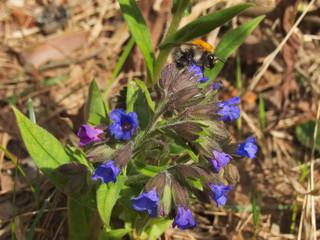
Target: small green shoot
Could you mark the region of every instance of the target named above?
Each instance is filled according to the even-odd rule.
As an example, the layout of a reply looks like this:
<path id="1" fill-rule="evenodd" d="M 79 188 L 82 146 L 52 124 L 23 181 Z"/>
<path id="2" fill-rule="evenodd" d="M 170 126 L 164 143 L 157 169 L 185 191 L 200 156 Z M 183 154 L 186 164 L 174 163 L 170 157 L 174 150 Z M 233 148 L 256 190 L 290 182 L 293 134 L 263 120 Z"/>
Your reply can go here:
<path id="1" fill-rule="evenodd" d="M 7 157 L 11 159 L 11 160 L 15 165 L 21 173 L 26 180 L 26 181 L 35 197 L 36 200 L 36 196 L 35 191 L 30 181 L 23 170 L 18 164 L 17 162 L 5 148 L 0 144 L 0 149 L 2 149 L 7 156 Z"/>
<path id="2" fill-rule="evenodd" d="M 254 231 L 254 235 L 253 240 L 257 239 L 256 238 L 257 231 L 258 227 L 259 217 L 261 209 L 261 195 L 260 193 L 259 199 L 259 203 L 257 206 L 256 197 L 256 188 L 254 188 L 252 194 L 252 211 L 253 217 Z"/>
<path id="3" fill-rule="evenodd" d="M 18 165 L 16 165 L 15 170 L 13 192 L 12 207 L 13 205 L 12 210 L 12 215 L 11 232 L 11 239 L 14 240 L 15 240 L 15 216 L 16 208 L 15 210 L 16 202 L 16 187 L 17 175 Z"/>
<path id="4" fill-rule="evenodd" d="M 32 240 L 34 236 L 36 226 L 40 219 L 40 218 L 42 215 L 48 204 L 51 200 L 55 194 L 57 190 L 56 188 L 45 201 L 43 205 L 36 216 L 36 217 L 32 224 L 29 232 L 27 236 L 27 240 Z"/>
<path id="5" fill-rule="evenodd" d="M 241 65 L 240 54 L 238 53 L 236 57 L 236 85 L 238 93 L 241 95 L 243 89 L 243 85 L 241 77 Z"/>
<path id="6" fill-rule="evenodd" d="M 36 182 L 35 191 L 35 197 L 36 205 L 37 209 L 39 209 L 39 205 L 40 191 L 40 175 L 39 168 L 37 168 Z M 34 123 L 36 123 L 36 118 L 33 105 L 32 103 L 32 99 L 30 97 L 28 100 L 29 115 L 29 119 Z"/>
<path id="7" fill-rule="evenodd" d="M 259 93 L 259 111 L 260 127 L 262 131 L 263 131 L 265 127 L 265 110 L 264 101 L 261 93 Z"/>
<path id="8" fill-rule="evenodd" d="M 292 216 L 290 229 L 290 233 L 293 234 L 294 232 L 296 219 L 297 215 L 298 207 L 298 200 L 299 194 L 296 194 L 296 196 L 295 203 L 294 203 Z M 309 171 L 309 167 L 308 164 L 301 164 L 300 160 L 299 162 L 298 160 L 298 165 L 299 165 L 301 170 L 301 174 L 299 182 L 302 183 L 304 179 L 307 175 Z"/>
<path id="9" fill-rule="evenodd" d="M 238 95 L 242 96 L 241 95 L 242 91 L 242 86 L 241 71 L 240 56 L 238 52 L 236 59 L 236 84 Z M 238 131 L 240 131 L 242 126 L 242 121 L 241 117 L 236 120 L 237 126 Z M 239 106 L 240 108 L 241 110 L 241 106 Z"/>
<path id="10" fill-rule="evenodd" d="M 141 81 L 139 79 L 135 79 L 136 84 L 137 83 L 144 93 L 145 96 L 148 104 L 153 113 L 155 113 L 155 110 L 154 103 L 153 103 L 150 95 L 146 85 Z"/>
<path id="11" fill-rule="evenodd" d="M 115 68 L 111 77 L 108 82 L 107 86 L 104 91 L 103 93 L 103 97 L 104 99 L 106 98 L 113 83 L 116 78 L 121 70 L 123 65 L 124 64 L 132 49 L 135 43 L 135 41 L 133 37 L 131 37 L 124 50 L 120 57 L 118 62 Z M 108 112 L 109 114 L 109 109 Z"/>

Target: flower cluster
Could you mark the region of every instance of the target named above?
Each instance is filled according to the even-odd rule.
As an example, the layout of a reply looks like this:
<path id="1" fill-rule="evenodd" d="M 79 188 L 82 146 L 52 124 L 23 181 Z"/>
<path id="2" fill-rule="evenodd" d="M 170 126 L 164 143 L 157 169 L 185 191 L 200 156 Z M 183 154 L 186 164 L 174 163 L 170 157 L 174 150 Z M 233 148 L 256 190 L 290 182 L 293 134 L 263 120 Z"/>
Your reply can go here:
<path id="1" fill-rule="evenodd" d="M 231 138 L 223 123 L 229 123 L 240 117 L 240 108 L 236 105 L 240 103 L 240 98 L 236 96 L 224 102 L 217 101 L 215 94 L 223 85 L 222 81 L 205 87 L 199 87 L 199 84 L 207 82 L 209 78 L 204 76 L 202 68 L 192 63 L 188 70 L 178 70 L 175 64 L 170 64 L 164 67 L 159 82 L 159 87 L 152 96 L 159 96 L 152 101 L 157 105 L 147 124 L 138 122 L 138 118 L 146 119 L 147 113 L 138 116 L 135 112 L 128 112 L 120 108 L 112 111 L 109 116 L 111 122 L 110 126 L 94 126 L 82 125 L 78 133 L 80 140 L 80 145 L 85 147 L 87 151 L 87 158 L 95 168 L 91 174 L 91 179 L 95 181 L 100 179 L 102 183 L 116 182 L 118 176 L 126 166 L 131 170 L 127 171 L 126 178 L 131 179 L 129 184 L 135 184 L 134 179 L 143 178 L 144 188 L 131 197 L 131 207 L 137 211 L 146 211 L 150 217 L 167 217 L 173 219 L 173 226 L 183 230 L 197 225 L 191 211 L 190 198 L 196 198 L 200 201 L 209 203 L 213 200 L 219 208 L 227 203 L 227 193 L 232 190 L 238 176 L 235 168 L 229 167 L 231 163 L 243 157 L 255 158 L 257 150 L 254 137 L 250 137 L 245 143 L 231 143 Z M 141 170 L 148 171 L 156 167 L 149 179 Z M 192 164 L 186 164 L 190 157 L 197 160 Z M 229 185 L 220 179 L 223 175 L 227 178 Z M 82 176 L 89 169 L 84 169 Z"/>
<path id="2" fill-rule="evenodd" d="M 119 140 L 123 139 L 128 140 L 138 125 L 138 118 L 136 112 L 129 112 L 128 114 L 122 109 L 116 109 L 110 113 L 110 118 L 113 122 L 109 127 L 101 126 L 94 127 L 86 125 L 82 125 L 78 133 L 80 140 L 80 145 L 82 146 L 87 145 L 91 143 L 100 142 L 104 140 L 104 135 L 108 135 L 114 136 L 114 139 Z M 104 163 L 99 166 L 93 171 L 92 180 L 96 180 L 100 179 L 104 183 L 108 183 L 111 181 L 115 183 L 117 175 L 121 172 L 121 168 L 125 167 L 127 163 L 132 159 L 130 154 L 131 150 L 131 144 L 123 148 L 120 148 L 114 151 L 110 151 L 109 146 L 100 145 L 89 152 L 87 155 L 88 160 L 95 162 L 100 162 Z M 101 129 L 106 129 L 107 133 Z"/>

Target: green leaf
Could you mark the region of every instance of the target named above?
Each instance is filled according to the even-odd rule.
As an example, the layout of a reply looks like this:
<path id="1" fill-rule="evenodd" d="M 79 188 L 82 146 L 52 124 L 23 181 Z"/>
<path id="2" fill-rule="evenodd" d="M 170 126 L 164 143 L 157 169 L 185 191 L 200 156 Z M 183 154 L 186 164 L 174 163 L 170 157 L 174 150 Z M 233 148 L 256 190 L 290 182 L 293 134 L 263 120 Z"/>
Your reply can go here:
<path id="1" fill-rule="evenodd" d="M 86 159 L 86 154 L 80 150 L 73 146 L 72 142 L 69 140 L 67 140 L 66 143 L 65 150 L 72 160 L 73 161 L 83 164 L 91 168 L 92 169 L 94 169 L 91 163 L 90 164 L 87 158 Z"/>
<path id="2" fill-rule="evenodd" d="M 219 11 L 203 16 L 195 20 L 185 26 L 170 37 L 162 44 L 158 47 L 160 48 L 169 43 L 186 42 L 198 37 L 202 36 L 208 33 L 232 19 L 235 16 L 247 8 L 255 5 L 248 3 L 246 4 L 241 4 Z"/>
<path id="3" fill-rule="evenodd" d="M 199 161 L 196 154 L 191 150 L 186 148 L 185 150 L 186 150 L 189 155 L 195 162 L 199 162 Z"/>
<path id="4" fill-rule="evenodd" d="M 156 240 L 166 229 L 172 225 L 173 219 L 172 220 L 164 218 L 152 218 L 149 223 L 150 228 L 149 226 L 146 230 L 146 232 L 148 236 L 148 240 Z"/>
<path id="5" fill-rule="evenodd" d="M 138 122 L 141 132 L 145 130 L 147 127 L 149 123 L 150 119 L 150 113 L 149 108 L 146 102 L 146 98 L 141 89 L 139 89 L 138 92 L 137 98 L 134 104 L 134 112 L 137 114 L 138 118 Z M 137 138 L 138 140 L 138 138 L 143 135 L 140 133 Z"/>
<path id="6" fill-rule="evenodd" d="M 138 170 L 143 174 L 147 176 L 153 177 L 154 176 L 163 170 L 169 167 L 170 166 L 161 166 L 161 167 L 149 165 L 136 160 L 134 163 Z"/>
<path id="7" fill-rule="evenodd" d="M 110 182 L 107 184 L 101 183 L 97 191 L 97 204 L 99 213 L 102 220 L 105 224 L 107 226 L 109 226 L 112 210 L 119 197 L 120 192 L 125 182 L 125 180 L 124 176 L 118 175 L 116 183 Z"/>
<path id="8" fill-rule="evenodd" d="M 127 88 L 126 103 L 126 112 L 128 113 L 133 111 L 134 104 L 138 96 L 138 91 L 139 87 L 137 85 L 134 81 L 130 81 Z"/>
<path id="9" fill-rule="evenodd" d="M 302 145 L 307 147 L 310 148 L 313 146 L 313 137 L 315 129 L 315 125 L 316 125 L 314 121 L 309 121 L 298 125 L 296 128 L 296 135 L 299 141 Z M 315 149 L 319 152 L 320 152 L 320 126 L 319 126 L 315 145 Z"/>
<path id="10" fill-rule="evenodd" d="M 203 187 L 201 183 L 200 183 L 198 179 L 196 179 L 188 178 L 189 184 L 198 189 L 202 191 L 203 191 Z"/>
<path id="11" fill-rule="evenodd" d="M 149 31 L 146 24 L 144 19 L 136 3 L 136 1 L 132 0 L 119 0 L 120 7 L 124 18 L 129 28 L 131 33 L 135 40 L 145 59 L 148 75 L 149 84 L 153 83 L 153 74 L 155 58 L 153 50 L 150 36 Z"/>
<path id="12" fill-rule="evenodd" d="M 32 122 L 19 111 L 15 108 L 13 108 L 23 140 L 26 146 L 31 157 L 40 169 L 56 186 L 62 190 L 64 187 L 64 181 L 56 174 L 55 169 L 62 165 L 70 162 L 71 158 L 69 157 L 61 143 L 52 135 L 44 129 L 38 126 Z"/>
<path id="13" fill-rule="evenodd" d="M 109 123 L 107 119 L 108 119 L 107 106 L 105 102 L 102 97 L 101 93 L 95 80 L 94 78 L 90 85 L 89 89 L 88 100 L 85 106 L 85 122 L 86 122 L 90 125 L 96 125 L 103 124 L 107 125 Z"/>
<path id="14" fill-rule="evenodd" d="M 84 240 L 91 239 L 92 235 L 90 229 L 91 222 L 94 215 L 94 210 L 83 205 L 71 198 L 68 198 L 68 221 L 69 239 L 74 240 Z"/>
<path id="15" fill-rule="evenodd" d="M 175 143 L 169 143 L 170 151 L 171 154 L 175 154 L 179 155 L 177 154 L 182 154 L 185 150 L 185 148 Z"/>
<path id="16" fill-rule="evenodd" d="M 154 104 L 152 100 L 146 85 L 141 81 L 139 79 L 135 79 L 135 80 L 140 87 L 143 91 L 146 98 L 148 104 L 153 113 L 155 112 L 155 109 Z"/>
<path id="17" fill-rule="evenodd" d="M 188 154 L 195 162 L 199 162 L 197 155 L 194 153 L 190 147 L 191 146 L 188 146 L 182 138 L 172 131 L 170 130 L 165 129 L 161 129 L 162 132 L 173 139 L 174 139 L 175 143 L 180 146 L 184 148 Z"/>
<path id="18" fill-rule="evenodd" d="M 106 231 L 108 230 L 102 230 L 100 235 L 99 240 L 115 240 L 122 239 L 125 235 L 131 231 L 133 230 L 131 229 L 118 229 L 114 230 Z"/>
<path id="19" fill-rule="evenodd" d="M 59 166 L 70 162 L 75 158 L 71 158 L 65 150 L 62 144 L 52 135 L 44 129 L 38 126 L 32 122 L 19 111 L 15 108 L 13 108 L 23 140 L 30 155 L 33 160 L 37 166 L 59 189 L 63 191 L 65 187 L 66 181 L 60 175 L 56 170 Z M 95 202 L 91 191 L 87 196 L 82 196 L 79 194 L 72 194 L 71 197 L 76 201 L 84 205 L 86 205 L 92 208 L 95 208 Z"/>
<path id="20" fill-rule="evenodd" d="M 227 33 L 223 36 L 216 49 L 216 54 L 219 58 L 223 59 L 227 59 L 244 41 L 260 22 L 263 20 L 264 16 L 260 16 L 248 22 L 247 22 L 236 28 Z M 206 70 L 206 71 L 205 75 L 209 77 L 209 80 L 205 83 L 200 85 L 205 86 L 209 85 L 213 80 L 214 80 L 221 70 L 224 64 L 220 61 L 219 60 L 212 71 Z"/>

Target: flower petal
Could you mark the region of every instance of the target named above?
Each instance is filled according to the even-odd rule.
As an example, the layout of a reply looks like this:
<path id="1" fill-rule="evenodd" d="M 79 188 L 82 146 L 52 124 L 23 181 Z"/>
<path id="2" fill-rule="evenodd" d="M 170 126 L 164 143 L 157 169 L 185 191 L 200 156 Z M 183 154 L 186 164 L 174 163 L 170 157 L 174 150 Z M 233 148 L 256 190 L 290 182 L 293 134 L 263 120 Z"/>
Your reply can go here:
<path id="1" fill-rule="evenodd" d="M 194 227 L 197 225 L 195 220 L 194 220 L 190 209 L 186 210 L 183 206 L 179 205 L 178 208 L 178 212 L 173 223 L 173 227 L 177 226 L 179 229 L 184 230 L 190 227 Z"/>
<path id="2" fill-rule="evenodd" d="M 210 184 L 210 187 L 214 193 L 210 194 L 210 195 L 217 204 L 217 207 L 219 207 L 219 205 L 225 205 L 227 201 L 227 197 L 226 196 L 229 190 L 231 190 L 235 187 L 231 186 L 225 186 L 224 184 L 218 185 Z"/>
<path id="3" fill-rule="evenodd" d="M 119 173 L 120 171 L 120 167 L 117 166 L 116 168 L 114 165 L 114 161 L 110 161 L 103 164 L 94 170 L 94 173 L 92 177 L 92 180 L 96 180 L 101 179 L 101 180 L 103 183 L 107 183 L 111 181 L 116 182 L 116 177 Z"/>
<path id="4" fill-rule="evenodd" d="M 103 130 L 90 126 L 86 125 L 82 125 L 80 129 L 77 134 L 79 136 L 80 140 L 80 146 L 83 146 L 88 144 L 92 142 L 98 142 L 102 140 L 98 135 L 104 132 Z"/>
<path id="5" fill-rule="evenodd" d="M 255 155 L 258 150 L 258 148 L 255 144 L 255 138 L 253 137 L 249 137 L 246 142 L 238 144 L 239 148 L 236 150 L 236 154 L 241 155 L 239 156 L 247 157 L 251 159 L 256 158 L 256 155 Z"/>
<path id="6" fill-rule="evenodd" d="M 152 191 L 142 193 L 141 195 L 137 197 L 130 200 L 133 208 L 138 211 L 140 211 L 147 210 L 148 214 L 152 217 L 157 217 L 158 213 L 158 205 L 159 197 L 157 196 L 157 192 L 155 189 L 151 190 Z"/>
<path id="7" fill-rule="evenodd" d="M 125 115 L 125 111 L 122 109 L 117 109 L 113 110 L 110 114 L 110 118 L 112 121 L 116 121 L 116 122 L 121 120 L 122 116 Z"/>

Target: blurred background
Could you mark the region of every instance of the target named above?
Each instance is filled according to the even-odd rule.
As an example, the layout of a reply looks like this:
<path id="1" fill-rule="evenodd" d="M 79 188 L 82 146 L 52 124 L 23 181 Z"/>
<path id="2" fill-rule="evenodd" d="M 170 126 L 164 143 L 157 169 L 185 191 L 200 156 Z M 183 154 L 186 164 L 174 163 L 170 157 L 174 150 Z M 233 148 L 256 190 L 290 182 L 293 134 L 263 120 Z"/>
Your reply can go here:
<path id="1" fill-rule="evenodd" d="M 256 160 L 246 159 L 237 165 L 240 175 L 240 181 L 228 195 L 228 206 L 218 209 L 215 205 L 193 204 L 193 213 L 199 227 L 191 230 L 168 229 L 161 239 L 320 239 L 320 157 L 320 138 L 316 139 L 320 90 L 320 1 L 268 0 L 247 1 L 243 0 L 193 0 L 192 12 L 182 20 L 180 27 L 203 15 L 241 3 L 250 2 L 255 4 L 228 23 L 202 38 L 215 47 L 222 35 L 241 24 L 261 15 L 266 16 L 245 42 L 227 61 L 216 82 L 221 80 L 225 86 L 219 93 L 219 97 L 225 100 L 236 95 L 241 97 L 241 119 L 227 126 L 235 142 L 243 140 L 250 136 L 255 136 L 259 149 Z M 116 100 L 116 94 L 134 78 L 147 80 L 143 57 L 137 46 L 133 47 L 120 72 L 114 79 L 112 75 L 120 56 L 130 39 L 130 34 L 116 0 L 0 0 L 0 143 L 20 165 L 30 182 L 35 186 L 37 170 L 23 144 L 11 106 L 15 106 L 24 113 L 28 115 L 28 98 L 32 99 L 37 122 L 64 143 L 69 138 L 76 147 L 79 141 L 76 133 L 83 122 L 83 107 L 87 98 L 88 86 L 94 77 L 106 99 L 111 103 Z M 40 172 L 40 201 L 36 204 L 27 179 L 16 171 L 15 165 L 4 151 L 0 151 L 0 239 L 12 239 L 12 230 L 17 240 L 25 239 L 39 208 L 55 188 Z M 68 239 L 66 197 L 62 192 L 57 191 L 44 211 L 35 232 L 35 239 Z M 154 48 L 161 42 L 171 19 L 172 0 L 141 0 L 137 2 L 147 22 Z M 15 224 L 12 229 L 12 218 Z"/>

